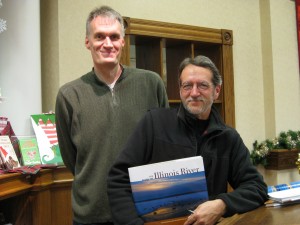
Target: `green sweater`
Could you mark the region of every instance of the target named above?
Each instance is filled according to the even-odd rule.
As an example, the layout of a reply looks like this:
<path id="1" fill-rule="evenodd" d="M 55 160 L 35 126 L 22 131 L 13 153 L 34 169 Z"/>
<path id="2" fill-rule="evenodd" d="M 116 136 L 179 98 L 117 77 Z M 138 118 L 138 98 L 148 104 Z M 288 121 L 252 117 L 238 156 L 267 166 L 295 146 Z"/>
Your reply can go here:
<path id="1" fill-rule="evenodd" d="M 106 84 L 99 80 L 93 71 L 89 72 L 80 78 L 66 84 L 61 87 L 58 93 L 56 101 L 56 122 L 59 144 L 62 156 L 66 167 L 70 169 L 74 176 L 74 181 L 72 187 L 72 205 L 74 216 L 74 220 L 80 223 L 103 223 L 112 221 L 107 194 L 107 176 L 109 169 L 138 122 L 148 109 L 159 107 L 168 107 L 168 102 L 165 87 L 159 75 L 153 72 L 139 69 L 125 67 L 113 90 L 110 89 Z"/>

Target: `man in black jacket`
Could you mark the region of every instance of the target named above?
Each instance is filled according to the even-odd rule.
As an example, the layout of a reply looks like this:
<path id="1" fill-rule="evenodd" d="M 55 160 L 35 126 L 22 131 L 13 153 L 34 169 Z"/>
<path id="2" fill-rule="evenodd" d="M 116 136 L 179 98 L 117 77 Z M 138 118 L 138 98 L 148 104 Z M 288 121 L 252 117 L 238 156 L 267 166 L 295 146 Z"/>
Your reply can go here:
<path id="1" fill-rule="evenodd" d="M 222 79 L 217 68 L 210 59 L 204 56 L 198 56 L 194 59 L 186 58 L 179 67 L 179 80 L 181 103 L 179 109 L 158 109 L 150 110 L 140 122 L 110 171 L 108 179 L 108 190 L 114 223 L 118 225 L 141 225 L 145 223 L 137 214 L 132 196 L 128 172 L 129 167 L 200 155 L 203 157 L 209 200 L 199 205 L 187 219 L 184 225 L 197 224 L 214 224 L 222 217 L 231 216 L 236 213 L 243 213 L 257 208 L 267 200 L 267 187 L 262 177 L 251 163 L 248 150 L 240 136 L 236 130 L 225 125 L 213 104 L 220 94 Z M 228 182 L 235 191 L 227 193 L 227 186 Z"/>

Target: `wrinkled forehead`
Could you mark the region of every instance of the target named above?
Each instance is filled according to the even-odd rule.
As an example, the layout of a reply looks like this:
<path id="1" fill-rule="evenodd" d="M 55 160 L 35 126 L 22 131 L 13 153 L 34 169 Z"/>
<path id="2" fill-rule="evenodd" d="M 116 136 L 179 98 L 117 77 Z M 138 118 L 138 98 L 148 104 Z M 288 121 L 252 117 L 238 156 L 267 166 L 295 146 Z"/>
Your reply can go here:
<path id="1" fill-rule="evenodd" d="M 212 81 L 212 71 L 208 69 L 203 67 L 197 66 L 190 64 L 183 69 L 180 78 L 181 82 L 192 81 Z"/>

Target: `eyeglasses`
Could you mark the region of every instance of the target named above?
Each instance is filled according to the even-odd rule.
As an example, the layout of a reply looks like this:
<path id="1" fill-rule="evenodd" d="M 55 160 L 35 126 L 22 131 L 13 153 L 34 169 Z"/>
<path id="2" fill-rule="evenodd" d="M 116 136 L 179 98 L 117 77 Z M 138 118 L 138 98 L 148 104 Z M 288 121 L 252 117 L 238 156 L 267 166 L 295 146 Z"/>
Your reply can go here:
<path id="1" fill-rule="evenodd" d="M 185 91 L 191 91 L 193 88 L 195 84 L 197 87 L 197 89 L 198 91 L 210 89 L 209 88 L 213 85 L 207 82 L 201 82 L 199 83 L 185 83 L 181 84 L 181 88 Z"/>

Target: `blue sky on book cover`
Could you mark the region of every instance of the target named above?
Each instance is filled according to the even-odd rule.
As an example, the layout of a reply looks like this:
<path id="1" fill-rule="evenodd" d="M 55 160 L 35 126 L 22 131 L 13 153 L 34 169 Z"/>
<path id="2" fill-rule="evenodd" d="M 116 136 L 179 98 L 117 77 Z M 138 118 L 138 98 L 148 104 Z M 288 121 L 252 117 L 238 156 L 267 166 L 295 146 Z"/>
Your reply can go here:
<path id="1" fill-rule="evenodd" d="M 168 168 L 171 168 L 171 172 L 164 173 L 165 169 L 157 170 L 160 172 L 154 171 L 154 175 L 150 175 L 145 174 L 145 179 L 138 180 L 131 182 L 131 185 L 133 197 L 136 207 L 137 213 L 147 222 L 184 216 L 189 214 L 189 209 L 193 210 L 201 203 L 208 200 L 207 187 L 205 173 L 202 165 L 198 169 L 193 171 L 185 166 L 188 165 L 194 168 L 193 164 L 188 161 L 186 165 L 179 165 L 178 169 L 173 166 L 167 165 Z M 151 169 L 148 170 L 151 174 Z M 181 171 L 185 170 L 185 172 Z"/>

